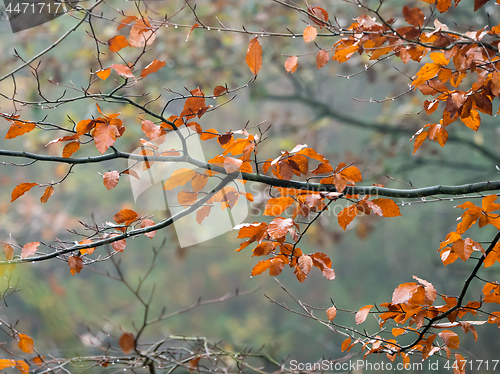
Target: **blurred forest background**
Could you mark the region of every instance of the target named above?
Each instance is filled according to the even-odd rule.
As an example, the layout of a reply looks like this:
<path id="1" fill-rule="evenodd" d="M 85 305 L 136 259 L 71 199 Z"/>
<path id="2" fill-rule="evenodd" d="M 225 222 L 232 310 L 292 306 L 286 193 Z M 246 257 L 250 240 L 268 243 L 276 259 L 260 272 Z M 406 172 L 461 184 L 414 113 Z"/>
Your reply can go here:
<path id="1" fill-rule="evenodd" d="M 465 126 L 453 128 L 446 148 L 427 141 L 414 156 L 410 135 L 431 121 L 421 110 L 421 94 L 413 92 L 381 103 L 368 103 L 404 93 L 417 69 L 411 62 L 406 67 L 388 58 L 363 73 L 344 78 L 373 63 L 358 56 L 341 65 L 334 61 L 317 71 L 314 54 L 299 58 L 299 67 L 293 75 L 284 72 L 285 56 L 318 51 L 298 38 L 258 38 L 263 48 L 263 66 L 255 83 L 237 93 L 236 99 L 199 120 L 205 128 L 216 128 L 219 133 L 242 128 L 248 120 L 250 128 L 264 121 L 272 126 L 259 155 L 261 160 L 278 157 L 280 150 L 290 150 L 297 144 L 306 144 L 335 162 L 354 163 L 362 171 L 364 185 L 379 183 L 396 188 L 465 183 L 498 179 L 500 133 L 495 118 L 484 118 L 479 132 L 472 134 Z M 146 270 L 152 256 L 151 248 L 167 239 L 156 268 L 148 280 L 147 287 L 156 286 L 156 307 L 174 311 L 202 299 L 217 298 L 236 289 L 256 292 L 217 304 L 201 307 L 172 318 L 157 327 L 157 336 L 174 334 L 206 337 L 238 350 L 246 346 L 261 349 L 278 360 L 314 362 L 322 358 L 341 358 L 340 345 L 345 338 L 312 321 L 291 313 L 268 301 L 264 295 L 295 308 L 294 303 L 267 274 L 250 278 L 251 269 L 257 262 L 249 249 L 235 252 L 240 243 L 233 231 L 202 244 L 181 249 L 172 227 L 158 233 L 153 240 L 142 237 L 129 241 L 123 254 L 119 256 L 125 274 L 134 281 Z M 471 271 L 460 260 L 444 268 L 437 253 L 440 241 L 453 228 L 462 211 L 453 208 L 457 202 L 399 201 L 402 218 L 380 219 L 371 215 L 354 221 L 344 234 L 333 214 L 312 227 L 301 247 L 304 253 L 320 250 L 330 255 L 337 278 L 330 282 L 314 271 L 303 285 L 288 271 L 277 278 L 300 301 L 323 309 L 331 306 L 330 297 L 339 308 L 355 308 L 389 301 L 395 287 L 417 275 L 452 296 L 458 292 L 458 285 Z M 142 317 L 141 306 L 122 284 L 98 273 L 114 272 L 110 262 L 99 263 L 73 277 L 66 262 L 50 261 L 16 267 L 12 278 L 21 290 L 5 300 L 0 309 L 0 316 L 34 338 L 38 350 L 68 356 L 93 350 L 88 345 L 89 334 L 110 334 L 109 340 L 132 328 L 131 322 Z M 50 202 L 42 206 L 34 190 L 10 204 L 11 191 L 20 182 L 61 179 L 68 166 L 38 163 L 22 169 L 0 164 L 0 241 L 11 237 L 18 243 L 72 237 L 65 229 L 81 228 L 79 221 L 109 222 L 117 211 L 127 207 L 140 212 L 133 199 L 127 176 L 122 176 L 118 187 L 108 192 L 99 173 L 118 169 L 113 164 L 77 166 L 66 182 L 58 187 Z M 160 106 L 173 96 L 165 88 L 180 92 L 198 87 L 209 93 L 216 85 L 241 86 L 252 77 L 244 61 L 249 35 L 195 29 L 186 43 L 190 26 L 195 22 L 188 8 L 168 20 L 188 26 L 161 28 L 155 43 L 156 57 L 168 63 L 152 79 L 144 80 L 134 89 L 134 93 L 150 92 L 151 98 L 161 94 Z M 298 13 L 270 1 L 198 1 L 197 13 L 207 25 L 217 26 L 216 16 L 228 27 L 284 32 L 286 27 L 300 34 L 305 25 Z M 95 41 L 81 29 L 42 58 L 39 71 L 45 94 L 56 98 L 65 89 L 50 82 L 79 87 L 88 84 L 89 68 L 100 69 L 93 55 Z M 12 35 L 7 21 L 0 22 L 1 77 L 20 64 L 13 51 L 27 59 L 49 45 L 77 21 L 67 14 L 50 23 Z M 62 144 L 44 146 L 58 134 L 36 131 L 13 140 L 2 140 L 11 123 L 0 121 L 1 149 L 26 149 L 60 155 Z M 68 116 L 77 121 L 96 114 L 94 101 L 54 109 L 22 108 L 23 117 L 38 120 L 48 115 L 52 122 L 68 126 Z M 477 325 L 480 340 L 474 345 L 472 335 L 460 335 L 462 349 L 476 359 L 498 359 L 498 330 Z M 480 28 L 492 19 L 499 19 L 500 10 L 492 4 L 473 14 L 471 7 L 459 7 L 439 21 Z M 133 151 L 142 132 L 137 113 L 117 104 L 102 104 L 104 113 L 121 113 L 127 130 L 118 143 L 124 151 Z M 36 81 L 28 68 L 16 74 L 17 94 L 27 99 L 38 100 Z M 337 1 L 322 5 L 345 26 L 361 11 L 352 4 Z M 184 1 L 146 1 L 149 16 L 159 20 L 178 11 Z M 106 41 L 115 35 L 116 24 L 95 18 L 93 24 L 98 40 Z M 385 1 L 382 10 L 385 17 L 402 18 L 400 1 Z M 254 222 L 264 204 L 256 199 L 245 222 Z M 109 1 L 130 14 L 135 10 L 132 3 Z M 0 97 L 0 111 L 13 113 L 12 103 Z M 12 79 L 0 82 L 0 92 L 12 92 Z M 184 103 L 175 101 L 167 110 L 178 115 Z M 354 315 L 339 314 L 339 321 L 354 325 Z M 374 332 L 378 324 L 369 318 L 364 327 Z M 492 279 L 498 278 L 498 267 L 485 269 Z M 326 49 L 333 41 L 319 38 L 316 43 Z M 203 149 L 207 160 L 216 154 L 208 145 Z M 96 151 L 81 149 L 75 156 L 95 155 Z M 107 63 L 113 63 L 111 54 L 102 46 Z M 248 183 L 246 188 L 253 193 L 262 187 Z M 165 211 L 158 210 L 153 219 L 165 217 Z"/>

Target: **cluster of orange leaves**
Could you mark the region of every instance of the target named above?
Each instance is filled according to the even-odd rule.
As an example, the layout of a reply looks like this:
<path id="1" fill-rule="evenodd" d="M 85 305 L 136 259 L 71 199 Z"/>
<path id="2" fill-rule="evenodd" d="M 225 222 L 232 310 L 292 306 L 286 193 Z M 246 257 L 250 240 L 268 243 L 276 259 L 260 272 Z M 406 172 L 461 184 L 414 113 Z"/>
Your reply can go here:
<path id="1" fill-rule="evenodd" d="M 420 339 L 411 349 L 420 351 L 424 360 L 443 349 L 448 359 L 451 355 L 451 349 L 459 349 L 460 341 L 458 335 L 449 329 L 459 327 L 466 333 L 471 332 L 476 342 L 479 337 L 474 326 L 487 323 L 496 324 L 500 329 L 500 311 L 489 313 L 487 319 L 474 321 L 468 320 L 462 320 L 466 315 L 479 316 L 478 311 L 484 303 L 495 303 L 500 304 L 500 283 L 487 282 L 483 287 L 481 301 L 470 301 L 465 305 L 457 307 L 458 297 L 441 295 L 444 305 L 433 305 L 437 297 L 437 293 L 433 285 L 429 282 L 414 276 L 415 282 L 402 283 L 394 290 L 391 302 L 381 304 L 377 307 L 380 329 L 389 319 L 398 325 L 409 323 L 407 327 L 394 327 L 391 331 L 394 337 L 404 334 L 413 334 Z M 491 224 L 500 230 L 500 219 L 498 214 L 492 212 L 500 210 L 500 204 L 495 204 L 496 194 L 483 197 L 481 207 L 477 206 L 470 202 L 459 205 L 459 208 L 465 209 L 455 231 L 448 234 L 438 250 L 444 265 L 452 263 L 459 258 L 464 261 L 468 260 L 474 251 L 486 256 L 483 266 L 488 267 L 500 260 L 500 244 L 496 244 L 487 255 L 481 244 L 469 238 L 462 239 L 461 235 L 475 223 L 482 227 Z M 407 353 L 401 352 L 396 340 L 392 339 L 386 339 L 376 336 L 373 340 L 362 342 L 365 353 L 365 358 L 368 354 L 390 350 L 396 354 L 388 354 L 389 359 L 394 360 L 397 354 L 402 356 L 404 362 L 410 362 Z M 420 328 L 438 316 L 444 316 L 449 322 L 432 323 L 432 329 L 444 329 L 439 333 L 428 333 L 421 336 Z M 355 318 L 357 324 L 364 322 L 374 305 L 366 305 L 358 311 Z M 455 353 L 455 365 L 457 373 L 463 373 L 465 360 L 462 355 Z M 362 341 L 347 338 L 342 345 L 342 351 L 349 351 L 353 346 Z M 336 317 L 337 311 L 335 305 L 327 310 L 327 317 L 331 321 Z M 438 345 L 434 344 L 436 337 L 440 337 L 445 345 Z M 378 311 L 379 307 L 386 308 L 386 311 Z"/>
<path id="2" fill-rule="evenodd" d="M 14 367 L 18 369 L 21 374 L 27 374 L 30 372 L 28 363 L 24 360 L 4 359 L 0 359 L 0 370 L 10 367 Z M 34 352 L 34 343 L 32 338 L 24 334 L 19 333 L 21 334 L 17 334 L 17 339 L 19 340 L 18 347 L 24 352 L 29 354 Z M 44 357 L 37 356 L 31 360 L 36 365 L 40 366 L 43 361 Z"/>
<path id="3" fill-rule="evenodd" d="M 316 55 L 317 69 L 324 67 L 330 59 L 342 63 L 347 61 L 356 54 L 367 53 L 372 61 L 391 55 L 397 56 L 405 65 L 411 60 L 419 62 L 432 50 L 443 48 L 445 52 L 434 52 L 429 55 L 431 61 L 422 66 L 413 79 L 411 86 L 419 89 L 422 94 L 434 97 L 423 102 L 424 111 L 429 115 L 437 110 L 440 103 L 444 103 L 442 118 L 438 123 L 427 124 L 413 136 L 415 153 L 426 139 L 439 143 L 443 148 L 448 138 L 447 126 L 459 119 L 470 129 L 477 131 L 481 123 L 480 112 L 492 116 L 492 100 L 500 94 L 500 59 L 496 54 L 500 43 L 499 39 L 487 40 L 496 37 L 500 34 L 500 25 L 475 31 L 469 31 L 461 35 L 449 31 L 448 27 L 435 19 L 433 31 L 424 32 L 425 13 L 418 7 L 410 8 L 406 5 L 402 11 L 404 20 L 410 25 L 393 28 L 394 18 L 381 23 L 366 15 L 358 16 L 348 29 L 354 33 L 337 41 L 329 51 L 322 49 Z M 321 8 L 308 8 L 309 17 L 315 25 L 309 25 L 304 29 L 303 38 L 306 43 L 313 42 L 317 36 L 317 28 L 323 28 L 328 23 L 328 12 Z M 452 5 L 452 0 L 421 0 L 427 3 L 436 5 L 437 10 L 442 13 L 447 12 Z M 294 73 L 298 66 L 298 56 L 290 56 L 285 62 L 285 71 Z M 478 74 L 476 80 L 468 89 L 460 89 L 460 85 L 465 77 L 474 72 Z M 484 5 L 490 0 L 475 0 L 474 12 Z M 461 0 L 457 0 L 453 4 L 456 8 Z M 452 60 L 454 67 L 449 66 Z"/>

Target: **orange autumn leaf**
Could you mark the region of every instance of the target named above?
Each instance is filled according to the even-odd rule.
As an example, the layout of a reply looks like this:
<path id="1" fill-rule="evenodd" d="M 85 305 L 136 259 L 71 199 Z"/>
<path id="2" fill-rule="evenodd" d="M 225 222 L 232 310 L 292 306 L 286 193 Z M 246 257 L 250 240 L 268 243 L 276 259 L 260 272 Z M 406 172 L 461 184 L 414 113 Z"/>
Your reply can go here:
<path id="1" fill-rule="evenodd" d="M 113 145 L 117 138 L 120 136 L 118 128 L 109 122 L 98 122 L 95 128 L 93 133 L 93 137 L 95 141 L 96 147 L 102 155 L 109 147 Z"/>
<path id="2" fill-rule="evenodd" d="M 194 170 L 186 168 L 181 168 L 174 171 L 171 175 L 166 181 L 164 185 L 164 189 L 169 191 L 179 186 L 183 186 L 193 179 L 197 174 Z"/>
<path id="3" fill-rule="evenodd" d="M 126 240 L 124 239 L 122 239 L 111 243 L 111 245 L 116 252 L 123 252 L 126 246 Z M 115 233 L 112 237 L 117 236 Z"/>
<path id="4" fill-rule="evenodd" d="M 26 353 L 33 353 L 34 350 L 33 345 L 34 343 L 32 338 L 24 334 L 19 334 L 19 341 L 18 345 L 21 350 Z"/>
<path id="5" fill-rule="evenodd" d="M 177 200 L 181 205 L 188 206 L 193 205 L 197 200 L 198 194 L 197 192 L 189 191 L 180 191 L 177 196 Z"/>
<path id="6" fill-rule="evenodd" d="M 22 183 L 17 186 L 16 186 L 12 192 L 11 198 L 11 202 L 15 201 L 17 199 L 32 188 L 37 185 L 39 184 L 37 183 Z"/>
<path id="7" fill-rule="evenodd" d="M 14 120 L 11 125 L 4 139 L 12 139 L 16 137 L 20 136 L 31 131 L 36 128 L 36 124 L 34 123 L 28 123 L 20 121 Z"/>
<path id="8" fill-rule="evenodd" d="M 458 349 L 460 344 L 458 335 L 452 331 L 448 330 L 444 330 L 438 334 L 444 342 L 448 348 L 453 349 Z"/>
<path id="9" fill-rule="evenodd" d="M 317 30 L 315 27 L 311 26 L 308 26 L 304 29 L 303 36 L 305 43 L 308 43 L 314 41 L 317 35 Z"/>
<path id="10" fill-rule="evenodd" d="M 296 70 L 298 66 L 298 57 L 296 56 L 290 56 L 285 62 L 285 68 L 287 72 L 289 72 L 294 73 Z"/>
<path id="11" fill-rule="evenodd" d="M 106 80 L 109 76 L 111 72 L 111 68 L 106 68 L 108 69 L 102 69 L 95 72 L 98 77 L 103 80 Z"/>
<path id="12" fill-rule="evenodd" d="M 344 340 L 341 345 L 341 350 L 342 352 L 346 350 L 350 345 L 352 340 L 350 339 L 352 338 L 348 338 Z"/>
<path id="13" fill-rule="evenodd" d="M 129 24 L 133 21 L 137 20 L 139 18 L 131 14 L 131 16 L 128 16 L 122 20 L 118 27 L 116 31 L 118 31 L 124 27 Z"/>
<path id="14" fill-rule="evenodd" d="M 186 38 L 186 42 L 188 41 L 190 36 L 194 29 L 198 28 L 200 25 L 197 23 L 195 23 L 191 28 Z"/>
<path id="15" fill-rule="evenodd" d="M 13 367 L 17 365 L 16 364 L 15 360 L 9 359 L 0 359 L 0 370 L 2 370 L 9 367 Z"/>
<path id="16" fill-rule="evenodd" d="M 273 220 L 268 226 L 267 231 L 271 238 L 276 239 L 280 238 L 284 236 L 288 233 L 288 231 L 293 225 L 293 220 L 289 218 L 284 218 L 278 217 Z"/>
<path id="17" fill-rule="evenodd" d="M 356 313 L 355 318 L 356 324 L 359 324 L 363 323 L 366 319 L 373 305 L 367 305 L 363 307 Z"/>
<path id="18" fill-rule="evenodd" d="M 138 48 L 143 48 L 144 46 L 148 46 L 152 44 L 156 38 L 156 30 L 151 25 L 148 19 L 143 18 L 141 19 L 137 19 L 130 31 L 129 38 L 129 42 L 130 46 Z"/>
<path id="19" fill-rule="evenodd" d="M 63 158 L 68 158 L 80 148 L 80 143 L 76 141 L 74 141 L 65 145 L 63 149 L 63 153 L 62 154 Z"/>
<path id="20" fill-rule="evenodd" d="M 192 97 L 189 97 L 186 101 L 183 109 L 179 116 L 180 118 L 184 117 L 188 120 L 195 117 L 197 114 L 199 119 L 208 108 L 205 103 L 205 99 L 203 91 L 198 87 L 195 89 L 190 91 Z"/>
<path id="21" fill-rule="evenodd" d="M 295 200 L 291 197 L 287 196 L 283 197 L 275 198 L 272 198 L 267 201 L 263 215 L 272 216 L 277 216 L 282 214 L 290 205 L 294 203 Z"/>
<path id="22" fill-rule="evenodd" d="M 123 223 L 127 224 L 135 220 L 138 216 L 138 214 L 134 211 L 130 209 L 123 209 L 114 215 L 113 220 L 119 224 Z"/>
<path id="23" fill-rule="evenodd" d="M 378 213 L 374 210 L 375 213 L 380 216 L 387 217 L 394 217 L 401 216 L 400 210 L 397 204 L 392 200 L 384 198 L 379 198 L 369 201 L 369 202 L 376 205 L 377 206 L 381 209 L 381 213 Z"/>
<path id="24" fill-rule="evenodd" d="M 156 59 L 143 69 L 140 75 L 140 77 L 144 78 L 148 75 L 156 72 L 160 69 L 165 66 L 166 62 L 158 60 L 157 61 Z"/>
<path id="25" fill-rule="evenodd" d="M 150 227 L 155 225 L 155 222 L 150 219 L 146 219 L 142 221 L 140 227 L 143 228 Z M 144 234 L 147 237 L 151 239 L 156 235 L 157 231 L 158 230 L 153 230 L 155 231 L 151 231 Z"/>
<path id="26" fill-rule="evenodd" d="M 212 207 L 207 205 L 203 206 L 196 212 L 196 219 L 197 223 L 201 225 L 204 219 L 209 216 L 210 212 Z"/>
<path id="27" fill-rule="evenodd" d="M 333 306 L 327 309 L 327 317 L 329 321 L 331 321 L 336 317 L 337 313 L 337 308 L 334 306 Z"/>
<path id="28" fill-rule="evenodd" d="M 324 50 L 321 50 L 317 53 L 316 58 L 317 69 L 319 69 L 323 67 L 327 64 L 329 60 L 329 56 L 328 52 Z"/>
<path id="29" fill-rule="evenodd" d="M 300 267 L 301 272 L 307 275 L 311 269 L 313 265 L 313 260 L 310 256 L 306 255 L 301 255 L 298 260 L 297 262 L 298 264 L 299 269 Z"/>
<path id="30" fill-rule="evenodd" d="M 147 137 L 151 140 L 153 140 L 157 138 L 161 135 L 162 130 L 160 126 L 155 125 L 152 121 L 147 120 L 143 120 L 141 123 L 141 129 Z"/>
<path id="31" fill-rule="evenodd" d="M 21 252 L 21 258 L 23 258 L 23 259 L 31 255 L 34 255 L 40 243 L 41 242 L 31 242 L 24 245 Z"/>
<path id="32" fill-rule="evenodd" d="M 13 259 L 14 252 L 12 246 L 6 243 L 3 247 L 5 256 L 6 256 L 6 260 L 9 261 Z"/>
<path id="33" fill-rule="evenodd" d="M 249 43 L 247 52 L 246 57 L 246 62 L 252 73 L 256 76 L 262 65 L 262 48 L 259 43 L 257 37 L 254 37 Z"/>
<path id="34" fill-rule="evenodd" d="M 423 290 L 425 288 L 417 283 L 411 282 L 409 283 L 400 284 L 394 291 L 392 297 L 392 304 L 403 304 L 408 303 L 419 290 Z"/>
<path id="35" fill-rule="evenodd" d="M 271 265 L 271 261 L 269 259 L 267 260 L 261 261 L 256 264 L 252 270 L 251 275 L 252 276 L 258 275 L 265 271 L 265 270 L 269 269 Z"/>
<path id="36" fill-rule="evenodd" d="M 347 225 L 349 225 L 356 216 L 358 211 L 358 210 L 355 205 L 350 205 L 352 206 L 346 207 L 339 213 L 337 217 L 339 225 L 343 228 L 344 232 L 346 229 Z"/>
<path id="37" fill-rule="evenodd" d="M 95 251 L 95 247 L 90 247 L 92 248 L 84 248 L 79 250 L 82 255 L 87 254 L 91 254 Z M 92 240 L 90 239 L 86 239 L 84 240 L 79 242 L 78 244 L 92 244 Z"/>
<path id="38" fill-rule="evenodd" d="M 128 41 L 125 37 L 121 35 L 118 35 L 108 40 L 108 44 L 110 52 L 117 52 L 124 48 L 128 47 L 129 45 Z"/>
<path id="39" fill-rule="evenodd" d="M 106 172 L 103 176 L 103 183 L 105 187 L 109 190 L 117 186 L 119 179 L 120 175 L 118 171 L 113 171 L 109 172 Z"/>
<path id="40" fill-rule="evenodd" d="M 54 192 L 54 188 L 52 186 L 48 186 L 44 192 L 44 193 L 40 199 L 41 203 L 44 204 L 48 201 L 48 199 L 52 196 Z"/>

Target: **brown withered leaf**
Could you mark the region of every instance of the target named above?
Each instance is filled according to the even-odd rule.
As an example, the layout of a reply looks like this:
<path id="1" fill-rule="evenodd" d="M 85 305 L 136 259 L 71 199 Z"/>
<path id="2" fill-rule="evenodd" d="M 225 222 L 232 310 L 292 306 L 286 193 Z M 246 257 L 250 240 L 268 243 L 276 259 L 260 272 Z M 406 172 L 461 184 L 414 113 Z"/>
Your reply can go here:
<path id="1" fill-rule="evenodd" d="M 337 313 L 337 308 L 334 306 L 333 306 L 327 309 L 327 317 L 329 321 L 331 321 L 336 317 Z"/>
<path id="2" fill-rule="evenodd" d="M 222 86 L 218 85 L 220 86 L 216 86 L 213 91 L 213 96 L 215 96 L 217 97 L 228 91 L 226 87 Z"/>
<path id="3" fill-rule="evenodd" d="M 9 261 L 13 259 L 13 256 L 14 252 L 12 246 L 6 243 L 3 247 L 5 256 L 6 256 L 6 260 Z"/>
<path id="4" fill-rule="evenodd" d="M 21 252 L 21 258 L 23 258 L 23 259 L 31 255 L 34 255 L 40 243 L 41 242 L 31 242 L 24 245 Z"/>
<path id="5" fill-rule="evenodd" d="M 316 58 L 317 69 L 319 69 L 323 67 L 327 64 L 329 60 L 329 56 L 328 52 L 324 50 L 321 50 L 317 53 Z"/>
<path id="6" fill-rule="evenodd" d="M 123 223 L 128 224 L 133 221 L 138 217 L 138 214 L 134 211 L 130 209 L 123 209 L 114 215 L 113 220 L 119 224 Z"/>
<path id="7" fill-rule="evenodd" d="M 45 189 L 44 193 L 40 199 L 41 203 L 44 204 L 48 201 L 48 199 L 52 196 L 54 192 L 54 188 L 51 186 L 50 186 Z"/>
<path id="8" fill-rule="evenodd" d="M 256 76 L 262 65 L 262 48 L 259 43 L 257 37 L 250 40 L 246 56 L 246 62 L 251 71 Z"/>
<path id="9" fill-rule="evenodd" d="M 125 332 L 126 333 L 123 333 L 119 339 L 119 345 L 122 350 L 125 354 L 127 354 L 133 351 L 135 347 L 135 339 L 133 334 Z"/>
<path id="10" fill-rule="evenodd" d="M 416 27 L 420 27 L 423 25 L 424 19 L 424 14 L 421 9 L 417 7 L 411 8 L 407 7 L 409 6 L 404 6 L 403 11 L 404 18 L 406 22 Z"/>
<path id="11" fill-rule="evenodd" d="M 72 256 L 68 258 L 68 263 L 70 270 L 70 271 L 73 276 L 77 273 L 80 273 L 83 267 L 83 261 L 81 257 L 79 256 Z"/>
<path id="12" fill-rule="evenodd" d="M 124 239 L 122 239 L 111 243 L 111 245 L 116 252 L 123 252 L 126 246 L 126 240 Z M 113 234 L 112 237 L 117 236 L 118 236 L 117 234 Z"/>

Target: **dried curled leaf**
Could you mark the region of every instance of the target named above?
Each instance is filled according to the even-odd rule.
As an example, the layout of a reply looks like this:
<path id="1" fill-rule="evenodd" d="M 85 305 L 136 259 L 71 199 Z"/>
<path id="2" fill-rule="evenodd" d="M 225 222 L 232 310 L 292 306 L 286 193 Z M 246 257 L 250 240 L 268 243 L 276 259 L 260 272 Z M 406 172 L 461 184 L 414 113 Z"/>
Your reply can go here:
<path id="1" fill-rule="evenodd" d="M 81 257 L 79 256 L 72 256 L 68 258 L 68 263 L 70 270 L 70 271 L 73 276 L 77 273 L 80 273 L 83 267 L 83 261 Z"/>

